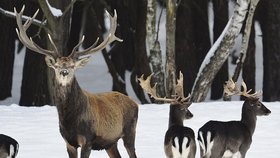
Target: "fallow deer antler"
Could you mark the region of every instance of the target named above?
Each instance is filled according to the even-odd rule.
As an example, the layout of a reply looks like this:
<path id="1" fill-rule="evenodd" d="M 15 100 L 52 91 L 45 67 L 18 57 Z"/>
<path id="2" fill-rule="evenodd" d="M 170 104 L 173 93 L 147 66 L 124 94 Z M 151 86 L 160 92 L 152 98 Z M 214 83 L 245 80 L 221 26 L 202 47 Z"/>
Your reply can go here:
<path id="1" fill-rule="evenodd" d="M 156 89 L 156 83 L 152 88 L 151 85 L 151 78 L 153 74 L 149 75 L 145 81 L 144 76 L 143 74 L 140 78 L 138 78 L 140 85 L 146 93 L 150 94 L 152 98 L 156 99 L 155 100 L 167 102 L 181 102 L 179 103 L 189 102 L 190 96 L 190 95 L 187 97 L 184 96 L 183 85 L 183 75 L 180 71 L 180 75 L 178 81 L 177 79 L 177 84 L 175 88 L 175 95 L 173 95 L 173 98 L 168 98 L 164 97 L 164 98 L 157 96 Z"/>
<path id="2" fill-rule="evenodd" d="M 252 94 L 248 94 L 253 90 L 251 89 L 247 91 L 247 87 L 244 81 L 243 80 L 241 84 L 243 88 L 243 91 L 241 91 L 237 84 L 231 79 L 228 81 L 227 81 L 224 87 L 224 91 L 228 96 L 235 95 L 241 95 L 245 97 L 255 99 L 259 99 L 262 94 L 262 92 L 260 91 L 258 91 Z"/>

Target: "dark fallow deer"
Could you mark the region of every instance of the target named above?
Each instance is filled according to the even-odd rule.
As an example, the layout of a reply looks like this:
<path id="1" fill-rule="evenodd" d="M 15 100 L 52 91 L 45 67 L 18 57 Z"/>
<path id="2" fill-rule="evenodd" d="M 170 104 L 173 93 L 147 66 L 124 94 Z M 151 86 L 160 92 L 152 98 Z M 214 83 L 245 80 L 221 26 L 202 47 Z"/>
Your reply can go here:
<path id="1" fill-rule="evenodd" d="M 15 158 L 17 155 L 19 147 L 19 145 L 17 141 L 9 136 L 2 134 L 0 134 L 0 158 Z"/>
<path id="2" fill-rule="evenodd" d="M 117 27 L 117 16 L 115 11 L 114 17 L 110 17 L 110 28 L 109 33 L 102 43 L 96 46 L 97 42 L 85 50 L 77 51 L 78 47 L 82 45 L 84 38 L 84 36 L 74 48 L 69 56 L 58 56 L 64 53 L 58 53 L 57 48 L 50 35 L 48 37 L 53 47 L 53 50 L 47 50 L 40 47 L 34 43 L 32 39 L 27 36 L 26 31 L 36 16 L 37 11 L 31 19 L 22 24 L 22 15 L 24 10 L 24 6 L 19 13 L 15 10 L 17 24 L 18 26 L 17 32 L 19 39 L 27 48 L 44 55 L 48 66 L 54 70 L 55 75 L 53 91 L 54 95 L 54 102 L 57 108 L 59 119 L 59 124 L 60 132 L 66 143 L 67 147 L 67 151 L 70 158 L 77 158 L 77 148 L 81 146 L 81 158 L 89 158 L 92 149 L 97 150 L 105 149 L 110 158 L 121 158 L 120 154 L 117 148 L 117 143 L 120 138 L 122 138 L 126 149 L 130 158 L 136 158 L 135 149 L 135 135 L 138 116 L 138 107 L 137 103 L 127 96 L 117 92 L 111 92 L 95 94 L 90 93 L 81 89 L 75 77 L 74 72 L 77 68 L 81 68 L 85 66 L 89 60 L 89 55 L 98 52 L 114 41 L 122 41 L 114 35 Z"/>
<path id="3" fill-rule="evenodd" d="M 180 76 L 177 82 L 175 89 L 175 95 L 171 98 L 162 98 L 157 96 L 156 89 L 156 85 L 152 88 L 150 83 L 152 75 L 148 76 L 146 80 L 143 78 L 143 74 L 139 79 L 141 87 L 156 100 L 161 101 L 168 102 L 170 103 L 169 118 L 169 122 L 168 129 L 165 135 L 164 144 L 164 150 L 167 158 L 195 158 L 196 150 L 196 145 L 194 131 L 190 128 L 183 125 L 184 120 L 192 118 L 193 114 L 187 109 L 191 104 L 190 100 L 190 96 L 186 97 L 184 96 L 183 87 L 183 76 L 180 72 Z"/>
<path id="4" fill-rule="evenodd" d="M 226 95 L 233 95 L 235 94 L 245 96 L 246 98 L 245 102 L 243 103 L 241 119 L 240 121 L 230 121 L 226 122 L 216 121 L 209 121 L 199 129 L 198 134 L 198 139 L 200 146 L 201 158 L 244 158 L 252 142 L 252 137 L 255 130 L 256 124 L 257 116 L 268 115 L 272 112 L 262 104 L 259 99 L 262 93 L 260 91 L 253 94 L 249 94 L 251 90 L 247 91 L 246 83 L 242 82 L 243 91 L 240 90 L 236 84 L 231 79 L 225 84 L 224 90 Z"/>

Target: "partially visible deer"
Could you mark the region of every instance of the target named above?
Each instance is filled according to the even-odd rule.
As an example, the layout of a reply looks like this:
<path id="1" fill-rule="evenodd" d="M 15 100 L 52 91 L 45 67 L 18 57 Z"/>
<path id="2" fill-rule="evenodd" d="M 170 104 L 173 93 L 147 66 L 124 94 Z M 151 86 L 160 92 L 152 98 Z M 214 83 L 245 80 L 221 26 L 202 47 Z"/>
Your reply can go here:
<path id="1" fill-rule="evenodd" d="M 9 136 L 2 134 L 0 134 L 0 158 L 15 158 L 17 155 L 19 147 L 19 145 L 17 141 Z"/>
<path id="2" fill-rule="evenodd" d="M 84 36 L 74 48 L 69 56 L 59 56 L 59 54 L 66 54 L 64 53 L 59 53 L 55 44 L 50 34 L 48 36 L 53 48 L 52 50 L 47 50 L 40 47 L 34 43 L 32 39 L 27 36 L 26 31 L 37 15 L 38 10 L 31 19 L 22 24 L 23 7 L 19 14 L 14 8 L 18 27 L 17 32 L 19 39 L 27 48 L 44 55 L 48 66 L 54 70 L 55 74 L 53 91 L 54 95 L 54 102 L 57 108 L 59 119 L 59 124 L 60 132 L 66 143 L 67 147 L 67 151 L 70 158 L 77 158 L 77 148 L 81 146 L 81 158 L 89 158 L 92 149 L 97 150 L 106 149 L 106 151 L 111 158 L 121 158 L 120 154 L 117 148 L 117 143 L 120 138 L 122 138 L 130 158 L 136 158 L 135 149 L 135 135 L 138 116 L 138 105 L 131 99 L 127 96 L 117 92 L 113 92 L 94 94 L 88 92 L 81 89 L 75 77 L 74 72 L 77 68 L 81 68 L 85 66 L 89 60 L 89 55 L 98 52 L 114 41 L 123 41 L 116 37 L 115 33 L 117 25 L 117 16 L 115 11 L 114 17 L 110 17 L 110 28 L 109 33 L 102 43 L 96 46 L 97 40 L 93 45 L 86 49 L 78 52 L 77 50 L 84 40 Z"/>
<path id="3" fill-rule="evenodd" d="M 146 80 L 144 79 L 143 74 L 139 80 L 141 87 L 156 100 L 161 101 L 168 102 L 170 103 L 169 118 L 169 122 L 168 129 L 165 135 L 164 146 L 165 153 L 168 158 L 194 158 L 196 151 L 196 145 L 194 132 L 191 128 L 184 126 L 183 122 L 187 119 L 191 119 L 194 115 L 187 109 L 191 104 L 190 100 L 190 96 L 186 97 L 184 96 L 183 87 L 183 76 L 181 72 L 180 75 L 175 88 L 175 95 L 171 98 L 162 98 L 157 96 L 156 89 L 156 85 L 152 88 L 150 83 L 152 75 L 148 76 Z"/>
<path id="4" fill-rule="evenodd" d="M 243 103 L 241 119 L 240 121 L 230 121 L 226 122 L 216 121 L 209 121 L 199 129 L 198 134 L 198 139 L 200 147 L 201 158 L 244 158 L 252 142 L 252 137 L 256 126 L 257 116 L 268 115 L 272 112 L 259 101 L 259 97 L 261 96 L 261 92 L 257 92 L 253 94 L 249 94 L 251 90 L 247 91 L 246 83 L 242 82 L 243 91 L 240 90 L 236 84 L 230 79 L 224 87 L 226 95 L 232 95 L 236 94 L 245 96 L 246 98 L 245 102 Z"/>

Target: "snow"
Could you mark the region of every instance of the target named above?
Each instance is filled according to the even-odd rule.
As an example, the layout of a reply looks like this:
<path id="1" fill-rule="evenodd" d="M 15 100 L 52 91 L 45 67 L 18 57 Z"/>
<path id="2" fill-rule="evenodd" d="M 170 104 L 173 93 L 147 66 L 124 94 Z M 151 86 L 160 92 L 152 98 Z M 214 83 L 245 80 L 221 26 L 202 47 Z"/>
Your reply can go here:
<path id="1" fill-rule="evenodd" d="M 49 4 L 48 0 L 46 0 L 46 2 L 53 16 L 58 17 L 62 16 L 62 14 L 63 14 L 61 10 L 53 7 Z"/>
<path id="2" fill-rule="evenodd" d="M 13 137 L 19 142 L 20 146 L 18 158 L 32 158 L 36 157 L 43 158 L 67 158 L 66 146 L 59 132 L 57 112 L 55 107 L 48 106 L 40 107 L 21 107 L 12 103 L 18 103 L 20 96 L 20 89 L 21 83 L 24 53 L 15 56 L 15 68 L 14 72 L 12 93 L 13 97 L 0 102 L 0 133 L 6 134 Z M 139 117 L 137 126 L 136 149 L 138 157 L 142 158 L 160 158 L 165 157 L 163 149 L 163 143 L 164 135 L 167 129 L 168 123 L 168 114 L 169 107 L 166 103 L 162 105 L 149 104 L 145 105 L 140 105 Z M 280 154 L 279 146 L 280 142 L 279 132 L 280 134 L 280 106 L 278 101 L 271 103 L 263 103 L 272 111 L 271 115 L 258 118 L 257 125 L 253 138 L 253 142 L 247 154 L 247 158 L 258 158 L 262 157 L 269 158 L 278 158 Z M 197 130 L 206 122 L 211 119 L 224 121 L 229 120 L 236 120 L 240 119 L 241 108 L 242 102 L 238 101 L 230 102 L 213 102 L 195 103 L 189 108 L 194 115 L 194 118 L 185 122 L 185 124 L 193 129 L 197 135 Z M 111 78 L 101 53 L 97 53 L 92 55 L 90 63 L 85 67 L 76 71 L 76 76 L 81 87 L 91 92 L 99 92 L 110 91 L 112 86 Z M 161 43 L 162 51 L 165 52 L 165 22 L 163 18 L 160 27 L 160 31 L 159 38 Z M 257 64 L 257 89 L 261 89 L 262 83 L 262 64 Z M 262 48 L 261 42 L 261 36 L 256 36 L 257 45 L 257 63 L 262 63 L 262 57 L 260 56 Z M 91 157 L 103 158 L 108 157 L 105 151 L 92 151 Z M 120 140 L 119 147 L 121 154 L 124 158 L 128 156 Z M 127 86 L 128 94 L 132 97 L 137 100 L 131 86 Z M 54 8 L 49 5 L 54 15 L 60 16 L 61 10 Z M 129 82 L 130 75 L 127 71 L 126 78 L 126 82 Z M 261 34 L 258 24 L 256 26 L 258 31 L 257 35 Z M 196 157 L 199 157 L 199 147 L 197 150 Z M 166 57 L 163 52 L 163 59 Z M 165 13 L 162 17 L 165 17 Z"/>
<path id="3" fill-rule="evenodd" d="M 18 157 L 21 158 L 31 158 L 35 157 L 46 158 L 53 157 L 68 158 L 64 141 L 60 135 L 58 127 L 58 120 L 56 108 L 50 106 L 26 108 L 13 104 L 9 106 L 1 106 L 0 111 L 0 129 L 1 133 L 11 136 L 19 142 L 20 147 Z M 140 105 L 139 117 L 137 126 L 136 149 L 138 157 L 149 158 L 161 158 L 165 157 L 163 146 L 164 135 L 167 129 L 169 108 L 168 104 L 163 104 L 159 105 L 153 104 L 147 104 L 145 105 Z M 253 141 L 246 158 L 258 158 L 262 157 L 271 158 L 278 158 L 280 154 L 279 146 L 280 142 L 280 138 L 278 134 L 280 133 L 280 106 L 278 101 L 273 103 L 263 103 L 273 112 L 268 116 L 258 117 L 256 130 L 253 136 Z M 206 122 L 211 119 L 224 121 L 229 120 L 239 120 L 241 111 L 242 101 L 233 101 L 231 102 L 216 102 L 194 103 L 189 108 L 194 115 L 193 119 L 185 121 L 185 125 L 192 128 L 195 132 L 197 138 L 197 130 Z M 91 158 L 96 157 L 103 158 L 108 157 L 105 151 L 92 151 Z M 129 157 L 128 156 L 123 146 L 122 141 L 119 141 L 119 147 L 121 155 L 125 158 Z M 197 150 L 196 157 L 199 157 L 199 150 Z"/>

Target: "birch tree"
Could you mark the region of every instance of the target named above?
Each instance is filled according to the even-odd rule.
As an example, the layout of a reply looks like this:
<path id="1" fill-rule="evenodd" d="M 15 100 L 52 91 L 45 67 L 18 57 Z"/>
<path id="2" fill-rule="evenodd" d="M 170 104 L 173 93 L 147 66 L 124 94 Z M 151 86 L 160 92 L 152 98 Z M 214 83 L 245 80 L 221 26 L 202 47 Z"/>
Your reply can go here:
<path id="1" fill-rule="evenodd" d="M 198 102 L 203 101 L 206 97 L 209 90 L 209 88 L 216 74 L 230 54 L 230 51 L 234 45 L 236 39 L 240 32 L 243 22 L 248 11 L 249 3 L 252 1 L 248 0 L 237 0 L 235 8 L 234 7 L 234 12 L 223 32 L 219 38 L 214 44 L 207 54 L 200 68 L 199 72 L 192 90 L 192 100 L 196 102 Z"/>
<path id="2" fill-rule="evenodd" d="M 149 60 L 150 60 L 152 71 L 154 73 L 153 78 L 153 82 L 158 84 L 157 85 L 157 93 L 161 96 L 165 96 L 164 75 L 162 61 L 161 48 L 160 43 L 158 39 L 159 31 L 159 26 L 161 18 L 162 13 L 162 9 L 161 11 L 157 22 L 156 17 L 157 19 L 157 1 L 153 0 L 148 0 L 147 15 L 147 27 L 146 25 L 147 33 L 147 38 L 146 36 L 147 42 L 147 46 L 150 52 Z"/>

